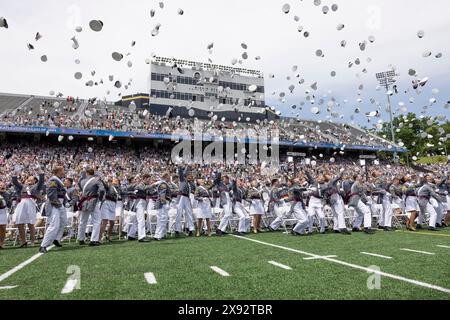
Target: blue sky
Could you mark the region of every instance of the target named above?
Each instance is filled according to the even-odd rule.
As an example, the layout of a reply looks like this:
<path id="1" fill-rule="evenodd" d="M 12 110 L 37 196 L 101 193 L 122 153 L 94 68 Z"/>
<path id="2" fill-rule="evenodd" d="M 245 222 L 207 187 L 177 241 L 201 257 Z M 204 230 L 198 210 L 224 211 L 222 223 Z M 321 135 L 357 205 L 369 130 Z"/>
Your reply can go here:
<path id="1" fill-rule="evenodd" d="M 148 91 L 148 67 L 144 60 L 153 54 L 203 61 L 210 59 L 215 63 L 230 65 L 233 58 L 239 58 L 243 52 L 241 43 L 247 43 L 249 59 L 243 61 L 242 66 L 262 70 L 266 77 L 266 103 L 274 106 L 285 115 L 292 115 L 290 106 L 306 102 L 299 116 L 308 119 L 327 119 L 326 105 L 331 97 L 342 105 L 333 107 L 333 112 L 339 116 L 334 121 L 357 123 L 370 126 L 380 119 L 374 119 L 369 125 L 363 113 L 380 109 L 382 119 L 388 119 L 385 109 L 386 97 L 382 91 L 376 91 L 375 73 L 395 66 L 399 74 L 398 85 L 401 94 L 393 97 L 394 110 L 403 101 L 408 112 L 420 113 L 426 105 L 426 115 L 450 117 L 450 110 L 443 107 L 450 98 L 449 90 L 450 76 L 450 21 L 448 17 L 450 2 L 445 0 L 422 1 L 416 0 L 377 1 L 355 0 L 322 1 L 321 6 L 315 6 L 312 0 L 231 1 L 208 0 L 167 0 L 162 10 L 158 1 L 79 0 L 65 1 L 0 0 L 0 15 L 8 19 L 9 29 L 0 28 L 0 91 L 46 95 L 51 91 L 82 97 L 97 97 L 115 101 L 122 95 Z M 310 112 L 312 104 L 306 101 L 306 90 L 313 91 L 309 86 L 316 81 L 318 85 L 314 107 L 321 98 L 325 101 L 318 116 Z M 412 77 L 407 74 L 410 68 L 416 70 L 419 78 L 428 77 L 429 81 L 420 94 L 413 91 L 411 85 Z M 125 83 L 132 79 L 132 84 L 128 90 L 117 90 L 107 79 L 110 74 Z M 98 33 L 89 29 L 89 20 L 99 19 L 104 22 L 104 29 Z M 112 51 L 131 53 L 119 63 L 112 60 Z M 103 86 L 87 87 L 83 84 L 89 80 L 99 81 L 102 77 L 105 82 Z M 322 6 L 339 5 L 336 12 L 322 13 Z M 161 24 L 159 36 L 151 37 L 151 31 L 157 23 Z M 73 35 L 77 37 L 81 47 L 76 50 L 71 47 Z M 289 14 L 284 14 L 281 7 L 288 2 L 291 7 Z M 362 64 L 348 68 L 348 63 L 359 58 Z M 311 33 L 307 39 L 298 30 L 299 26 Z M 74 72 L 83 72 L 83 80 L 75 80 Z M 367 40 L 366 51 L 361 51 L 358 44 Z M 37 31 L 44 36 L 38 42 L 33 39 Z M 370 97 L 380 102 L 380 107 L 370 104 Z M 212 41 L 214 45 L 211 55 L 206 48 Z M 32 43 L 36 50 L 28 51 L 26 43 Z M 281 92 L 286 92 L 285 102 L 278 99 Z M 419 29 L 426 34 L 421 40 L 417 36 Z M 44 54 L 48 56 L 48 61 L 44 63 L 39 59 Z M 324 57 L 317 57 L 315 51 L 323 50 Z M 80 33 L 75 32 L 75 27 L 80 25 L 84 30 Z M 291 95 L 288 88 L 292 83 L 296 87 Z M 345 39 L 348 45 L 343 49 L 339 43 Z M 433 54 L 426 58 L 421 55 L 428 50 Z M 150 9 L 156 9 L 155 17 L 150 18 Z M 184 16 L 177 15 L 178 8 L 184 9 Z M 344 24 L 344 30 L 337 31 L 337 24 Z M 369 35 L 375 38 L 374 43 L 368 43 Z M 429 100 L 436 97 L 436 103 L 430 105 Z M 437 53 L 442 53 L 442 59 L 434 58 Z M 358 115 L 353 112 L 358 107 L 362 110 Z M 291 71 L 294 65 L 299 67 L 297 72 Z M 331 71 L 336 71 L 336 77 L 329 76 Z M 129 60 L 134 65 L 130 68 L 126 65 Z M 439 93 L 433 95 L 432 89 L 438 89 Z M 136 41 L 136 46 L 131 47 L 131 41 Z M 408 103 L 412 96 L 415 103 Z M 299 79 L 306 80 L 301 86 Z M 363 88 L 358 96 L 359 85 Z M 74 64 L 77 58 L 81 64 Z"/>

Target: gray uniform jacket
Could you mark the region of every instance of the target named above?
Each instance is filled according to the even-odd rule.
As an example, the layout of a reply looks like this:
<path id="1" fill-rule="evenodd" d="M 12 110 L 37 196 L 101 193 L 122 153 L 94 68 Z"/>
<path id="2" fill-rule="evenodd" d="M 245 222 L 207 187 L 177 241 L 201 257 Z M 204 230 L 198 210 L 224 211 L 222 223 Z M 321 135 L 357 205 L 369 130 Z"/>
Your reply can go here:
<path id="1" fill-rule="evenodd" d="M 80 189 L 82 190 L 81 193 L 80 206 L 82 211 L 89 212 L 93 212 L 99 200 L 103 197 L 105 193 L 105 189 L 103 183 L 99 177 L 95 176 L 87 176 L 85 172 L 83 172 L 80 177 L 79 184 Z"/>

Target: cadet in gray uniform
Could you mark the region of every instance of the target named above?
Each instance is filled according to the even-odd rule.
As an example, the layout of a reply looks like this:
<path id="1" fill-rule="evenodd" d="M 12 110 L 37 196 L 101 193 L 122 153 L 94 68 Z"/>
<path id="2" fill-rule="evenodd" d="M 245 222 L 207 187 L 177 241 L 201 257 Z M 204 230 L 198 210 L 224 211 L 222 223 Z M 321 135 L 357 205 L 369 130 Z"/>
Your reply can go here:
<path id="1" fill-rule="evenodd" d="M 6 189 L 4 182 L 0 182 L 0 250 L 3 249 L 6 233 L 6 229 L 8 222 L 8 209 L 10 206 L 10 196 Z"/>
<path id="2" fill-rule="evenodd" d="M 337 184 L 342 178 L 342 171 L 341 174 L 333 179 L 329 174 L 324 174 L 326 185 L 322 191 L 326 203 L 330 205 L 333 215 L 333 228 L 335 233 L 340 233 L 346 235 L 352 234 L 348 230 L 345 223 L 345 217 L 344 215 L 345 211 L 345 207 L 343 199 L 339 191 Z"/>
<path id="3" fill-rule="evenodd" d="M 67 224 L 67 217 L 66 208 L 64 207 L 64 203 L 66 195 L 66 189 L 61 179 L 65 177 L 64 167 L 56 167 L 53 171 L 53 175 L 48 182 L 47 195 L 46 211 L 48 215 L 46 232 L 39 250 L 40 253 L 46 253 L 48 248 L 52 243 L 58 247 L 62 247 L 60 240 L 63 235 L 64 229 Z"/>
<path id="4" fill-rule="evenodd" d="M 450 177 L 450 175 L 448 176 L 444 176 L 441 180 L 437 180 L 436 183 L 436 188 L 437 186 L 436 193 L 440 196 L 440 200 L 435 208 L 435 209 L 437 213 L 437 222 L 436 226 L 441 227 L 445 226 L 445 221 L 443 221 L 447 213 L 447 209 L 448 203 L 447 205 L 448 186 L 447 182 Z"/>
<path id="5" fill-rule="evenodd" d="M 27 245 L 25 230 L 25 226 L 27 223 L 30 233 L 31 243 L 33 246 L 35 239 L 35 230 L 34 226 L 36 222 L 37 206 L 36 201 L 41 194 L 45 181 L 44 173 L 40 172 L 38 181 L 34 176 L 30 176 L 25 180 L 24 184 L 21 184 L 18 179 L 17 175 L 12 177 L 12 182 L 15 188 L 18 204 L 15 210 L 15 223 L 18 227 L 21 246 L 19 247 L 26 247 Z"/>
<path id="6" fill-rule="evenodd" d="M 89 246 L 96 246 L 100 245 L 99 239 L 100 233 L 100 222 L 101 218 L 100 211 L 100 203 L 99 199 L 101 199 L 105 193 L 105 189 L 99 177 L 95 175 L 94 169 L 90 168 L 81 174 L 79 182 L 80 189 L 82 189 L 79 207 L 80 207 L 80 219 L 78 233 L 78 240 L 81 246 L 85 244 L 85 234 L 88 220 L 90 216 L 93 227 Z"/>
<path id="7" fill-rule="evenodd" d="M 249 232 L 251 221 L 249 215 L 246 211 L 242 203 L 245 197 L 246 191 L 243 187 L 243 182 L 240 178 L 236 181 L 232 181 L 232 192 L 233 210 L 239 217 L 238 231 L 241 236 Z"/>
<path id="8" fill-rule="evenodd" d="M 168 183 L 170 177 L 169 173 L 165 173 L 161 176 L 161 180 L 157 184 L 156 188 L 158 196 L 156 203 L 157 213 L 157 225 L 154 237 L 155 240 L 160 241 L 165 237 L 167 232 L 168 218 L 168 213 L 170 205 L 171 198 L 171 194 Z"/>
<path id="9" fill-rule="evenodd" d="M 136 213 L 135 219 L 133 219 L 132 224 L 129 230 L 128 237 L 130 240 L 135 239 L 137 230 L 137 233 L 139 242 L 146 242 L 150 241 L 146 239 L 146 229 L 145 212 L 147 208 L 147 200 L 151 183 L 151 176 L 145 173 L 142 178 L 142 182 L 138 184 L 133 187 L 134 191 L 133 190 L 134 201 L 130 210 Z"/>
<path id="10" fill-rule="evenodd" d="M 226 234 L 226 230 L 229 224 L 232 214 L 232 202 L 230 193 L 231 187 L 230 181 L 228 176 L 224 176 L 222 177 L 221 173 L 216 173 L 214 180 L 214 186 L 216 187 L 219 194 L 220 207 L 223 208 L 223 215 L 218 228 L 217 227 L 216 234 L 219 236 Z"/>
<path id="11" fill-rule="evenodd" d="M 355 175 L 354 178 L 355 181 L 352 186 L 350 195 L 349 206 L 354 208 L 357 214 L 357 218 L 356 219 L 353 227 L 353 231 L 359 231 L 362 222 L 364 221 L 364 232 L 368 234 L 372 234 L 374 232 L 371 228 L 371 213 L 370 209 L 366 205 L 366 188 L 363 182 L 363 177 L 360 175 Z"/>
<path id="12" fill-rule="evenodd" d="M 192 236 L 195 229 L 194 225 L 193 216 L 193 211 L 190 199 L 190 194 L 195 192 L 195 187 L 193 184 L 192 175 L 188 173 L 188 168 L 184 168 L 184 169 L 180 167 L 178 170 L 179 180 L 179 197 L 178 202 L 177 213 L 175 223 L 175 232 L 181 233 L 181 218 L 184 213 L 186 223 L 188 228 L 189 236 Z"/>
<path id="13" fill-rule="evenodd" d="M 113 228 L 115 223 L 116 215 L 116 204 L 121 198 L 120 181 L 116 178 L 112 178 L 114 179 L 110 179 L 110 185 L 104 182 L 105 193 L 103 201 L 101 207 L 101 219 L 102 219 L 100 231 L 100 238 L 105 234 L 106 228 L 109 223 L 108 233 L 106 239 L 107 241 L 111 242 Z"/>
<path id="14" fill-rule="evenodd" d="M 195 190 L 194 198 L 198 203 L 198 208 L 199 210 L 197 218 L 197 226 L 196 237 L 200 237 L 203 224 L 203 220 L 206 220 L 207 232 L 207 236 L 211 237 L 211 215 L 212 217 L 211 200 L 210 201 L 211 194 L 205 186 L 205 182 L 203 178 L 199 178 L 197 181 L 197 186 Z"/>
<path id="15" fill-rule="evenodd" d="M 434 178 L 430 175 L 426 175 L 424 178 L 424 184 L 417 190 L 417 194 L 420 211 L 418 224 L 416 228 L 421 230 L 421 225 L 424 221 L 426 212 L 428 212 L 430 216 L 429 221 L 429 225 L 428 230 L 433 231 L 437 231 L 436 227 L 437 219 L 437 213 L 435 209 L 431 203 L 431 199 L 434 199 L 439 202 L 441 201 L 440 196 L 435 192 L 432 183 Z"/>
<path id="16" fill-rule="evenodd" d="M 280 186 L 280 183 L 278 179 L 274 179 L 271 181 L 272 187 L 272 191 L 271 189 L 270 195 L 269 210 L 273 210 L 276 216 L 276 217 L 268 227 L 269 231 L 276 231 L 281 225 L 285 219 L 287 219 L 290 213 L 290 206 L 288 201 L 289 195 L 289 186 Z"/>

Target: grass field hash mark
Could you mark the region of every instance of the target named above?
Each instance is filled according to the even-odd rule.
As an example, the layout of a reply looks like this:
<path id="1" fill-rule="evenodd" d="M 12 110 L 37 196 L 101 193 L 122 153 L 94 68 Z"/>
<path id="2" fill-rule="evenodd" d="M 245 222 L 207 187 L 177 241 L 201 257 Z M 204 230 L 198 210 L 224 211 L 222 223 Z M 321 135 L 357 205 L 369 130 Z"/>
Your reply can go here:
<path id="1" fill-rule="evenodd" d="M 273 261 L 268 261 L 268 263 L 280 268 L 287 270 L 292 270 L 292 268 L 286 265 Z"/>
<path id="2" fill-rule="evenodd" d="M 436 246 L 442 248 L 446 248 L 450 249 L 450 246 L 442 245 L 438 245 Z"/>
<path id="3" fill-rule="evenodd" d="M 214 271 L 222 276 L 227 277 L 231 276 L 230 275 L 229 273 L 220 268 L 216 266 L 211 266 L 210 268 Z"/>
<path id="4" fill-rule="evenodd" d="M 365 267 L 335 259 L 322 257 L 319 255 L 287 247 L 265 242 L 254 239 L 244 237 L 236 235 L 231 235 L 232 237 L 257 243 L 267 246 L 276 248 L 296 253 L 313 257 L 320 258 L 325 261 L 331 262 L 352 268 L 362 270 L 368 273 L 372 273 L 389 278 L 405 282 L 430 289 L 450 294 L 450 289 L 427 283 L 421 281 L 415 280 L 392 274 L 380 271 L 375 270 Z"/>
<path id="5" fill-rule="evenodd" d="M 327 258 L 335 258 L 338 256 L 334 255 L 329 255 L 327 256 L 308 257 L 302 259 L 304 260 L 317 260 Z"/>
<path id="6" fill-rule="evenodd" d="M 373 253 L 365 252 L 360 252 L 361 254 L 377 257 L 385 259 L 394 259 L 391 257 L 387 256 Z"/>
<path id="7" fill-rule="evenodd" d="M 402 248 L 399 250 L 415 253 L 417 253 L 429 255 L 435 255 L 435 253 L 425 251 L 415 250 L 406 248 Z"/>

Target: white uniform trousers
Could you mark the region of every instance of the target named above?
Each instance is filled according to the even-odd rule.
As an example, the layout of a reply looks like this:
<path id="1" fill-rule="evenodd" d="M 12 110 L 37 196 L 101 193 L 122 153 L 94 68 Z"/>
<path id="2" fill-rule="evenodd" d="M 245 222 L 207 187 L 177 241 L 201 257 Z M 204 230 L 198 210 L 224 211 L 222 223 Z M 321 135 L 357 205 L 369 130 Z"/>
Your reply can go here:
<path id="1" fill-rule="evenodd" d="M 251 219 L 241 202 L 236 202 L 234 205 L 234 212 L 238 215 L 239 219 L 238 232 L 247 233 L 250 229 Z"/>
<path id="2" fill-rule="evenodd" d="M 385 196 L 382 201 L 382 209 L 380 214 L 379 225 L 379 226 L 384 227 L 390 227 L 392 226 L 392 222 L 393 210 L 391 203 L 390 198 Z"/>
<path id="3" fill-rule="evenodd" d="M 356 212 L 357 216 L 354 223 L 354 228 L 360 228 L 362 223 L 364 222 L 364 228 L 371 228 L 371 212 L 367 206 L 360 200 L 359 201 L 356 207 L 354 207 L 354 208 Z"/>
<path id="4" fill-rule="evenodd" d="M 175 231 L 179 232 L 183 231 L 181 229 L 181 220 L 183 213 L 184 213 L 186 224 L 189 231 L 193 231 L 195 230 L 193 217 L 193 213 L 192 204 L 191 206 L 190 198 L 185 196 L 181 195 L 179 201 L 177 211 L 175 226 Z"/>
<path id="5" fill-rule="evenodd" d="M 225 232 L 229 224 L 232 214 L 232 205 L 230 199 L 227 199 L 227 203 L 223 206 L 223 215 L 218 228 L 220 230 L 223 232 Z"/>
<path id="6" fill-rule="evenodd" d="M 9 224 L 8 223 L 8 217 L 7 210 L 5 209 L 0 209 L 0 226 L 5 225 Z"/>
<path id="7" fill-rule="evenodd" d="M 320 232 L 324 232 L 326 227 L 325 216 L 321 199 L 319 199 L 311 196 L 308 207 L 309 230 L 311 233 L 313 229 L 314 220 L 314 216 L 317 216 L 317 218 L 319 222 L 320 228 Z"/>
<path id="8" fill-rule="evenodd" d="M 157 212 L 157 224 L 155 233 L 154 237 L 159 240 L 164 238 L 166 236 L 169 217 L 168 215 L 170 207 L 170 206 L 171 205 L 167 204 L 162 206 L 162 208 L 158 209 Z"/>
<path id="9" fill-rule="evenodd" d="M 333 203 L 331 204 L 331 208 L 333 216 L 333 228 L 335 231 L 339 230 L 346 229 L 345 216 L 345 206 L 343 201 L 341 197 L 339 196 L 335 199 L 333 199 Z"/>
<path id="10" fill-rule="evenodd" d="M 55 240 L 60 241 L 63 235 L 65 226 L 67 225 L 67 213 L 65 207 L 57 208 L 52 206 L 51 213 L 47 220 L 47 226 L 46 230 L 41 246 L 45 248 L 49 247 Z"/>
<path id="11" fill-rule="evenodd" d="M 100 206 L 100 202 L 97 202 L 95 209 L 91 212 L 85 211 L 80 211 L 78 235 L 78 241 L 85 241 L 85 233 L 89 218 L 91 218 L 92 229 L 92 233 L 90 241 L 93 242 L 99 242 L 100 225 L 101 219 Z"/>
<path id="12" fill-rule="evenodd" d="M 427 202 L 423 201 L 419 201 L 419 205 L 420 211 L 419 215 L 418 224 L 423 224 L 425 221 L 425 216 L 428 211 L 429 214 L 429 226 L 432 227 L 436 227 L 437 217 L 437 213 L 430 201 Z"/>
<path id="13" fill-rule="evenodd" d="M 145 214 L 147 207 L 147 201 L 143 199 L 138 199 L 136 205 L 136 215 L 132 221 L 131 222 L 132 224 L 129 230 L 128 236 L 134 238 L 136 237 L 136 230 L 138 235 L 138 240 L 143 240 L 146 236 L 146 229 Z"/>
<path id="14" fill-rule="evenodd" d="M 278 230 L 281 225 L 285 219 L 288 219 L 290 215 L 290 204 L 284 201 L 279 204 L 278 203 L 274 205 L 274 210 L 276 217 L 272 223 L 271 222 L 270 227 L 274 230 Z"/>
<path id="15" fill-rule="evenodd" d="M 309 221 L 308 216 L 306 212 L 303 207 L 303 205 L 301 202 L 297 202 L 294 207 L 293 210 L 293 216 L 296 220 L 297 218 L 297 223 L 294 228 L 293 231 L 300 234 L 305 234 L 306 230 L 309 226 Z"/>

